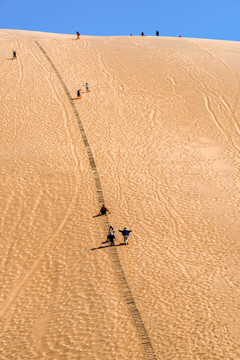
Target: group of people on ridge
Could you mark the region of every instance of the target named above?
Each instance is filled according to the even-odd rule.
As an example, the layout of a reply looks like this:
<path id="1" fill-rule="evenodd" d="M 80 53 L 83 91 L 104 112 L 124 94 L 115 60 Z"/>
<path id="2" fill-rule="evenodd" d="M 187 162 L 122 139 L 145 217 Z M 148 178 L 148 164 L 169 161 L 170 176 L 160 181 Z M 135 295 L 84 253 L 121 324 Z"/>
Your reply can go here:
<path id="1" fill-rule="evenodd" d="M 156 36 L 159 36 L 159 32 L 160 31 L 156 30 Z M 141 36 L 145 36 L 144 32 L 141 32 Z M 180 34 L 179 37 L 182 37 Z M 132 34 L 129 35 L 132 36 Z"/>
<path id="2" fill-rule="evenodd" d="M 109 232 L 107 238 L 107 239 L 111 244 L 111 246 L 114 246 L 115 234 L 115 230 L 111 225 L 109 228 Z M 126 226 L 123 230 L 119 230 L 120 233 L 122 233 L 124 240 L 125 245 L 128 245 L 128 240 L 129 234 L 133 231 L 131 230 L 127 230 Z M 103 205 L 100 210 L 99 215 L 106 215 L 108 211 L 109 215 L 110 213 L 109 211 L 104 204 Z"/>

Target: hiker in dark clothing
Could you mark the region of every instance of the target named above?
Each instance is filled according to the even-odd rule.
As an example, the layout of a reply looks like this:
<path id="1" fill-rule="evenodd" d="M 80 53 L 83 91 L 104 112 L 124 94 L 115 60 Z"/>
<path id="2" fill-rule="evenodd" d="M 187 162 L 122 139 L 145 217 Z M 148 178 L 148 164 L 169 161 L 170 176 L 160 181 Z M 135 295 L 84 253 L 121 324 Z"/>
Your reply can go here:
<path id="1" fill-rule="evenodd" d="M 103 205 L 100 210 L 100 213 L 98 214 L 106 215 L 106 214 L 108 211 L 110 215 L 110 213 L 109 210 L 106 208 L 104 204 Z"/>
<path id="2" fill-rule="evenodd" d="M 132 233 L 132 230 L 127 230 L 126 226 L 123 230 L 119 230 L 119 232 L 121 232 L 124 238 L 125 245 L 129 244 L 128 243 L 128 237 L 131 231 Z"/>
<path id="3" fill-rule="evenodd" d="M 156 36 L 159 36 L 159 31 L 157 29 L 156 33 Z"/>
<path id="4" fill-rule="evenodd" d="M 13 49 L 13 59 L 16 59 L 17 58 L 16 53 L 15 49 L 14 51 Z"/>
<path id="5" fill-rule="evenodd" d="M 80 99 L 81 99 L 81 89 L 77 90 L 77 98 Z"/>
<path id="6" fill-rule="evenodd" d="M 109 228 L 109 233 L 107 237 L 107 239 L 111 242 L 111 246 L 114 246 L 114 241 L 115 237 L 114 233 L 115 231 L 111 225 Z"/>
<path id="7" fill-rule="evenodd" d="M 145 36 L 143 31 L 141 34 L 141 36 Z"/>

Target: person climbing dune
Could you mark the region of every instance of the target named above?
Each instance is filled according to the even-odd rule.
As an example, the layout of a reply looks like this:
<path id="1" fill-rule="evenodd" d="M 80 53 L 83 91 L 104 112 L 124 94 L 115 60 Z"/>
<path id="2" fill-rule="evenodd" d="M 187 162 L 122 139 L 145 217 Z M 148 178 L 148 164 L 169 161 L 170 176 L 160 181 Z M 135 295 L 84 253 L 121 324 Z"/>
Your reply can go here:
<path id="1" fill-rule="evenodd" d="M 86 87 L 86 92 L 89 93 L 90 92 L 89 87 L 89 85 L 86 81 L 86 84 L 82 86 Z"/>
<path id="2" fill-rule="evenodd" d="M 107 237 L 107 239 L 111 242 L 111 246 L 115 246 L 114 245 L 115 234 L 114 233 L 115 231 L 111 225 L 109 228 L 109 233 Z"/>
<path id="3" fill-rule="evenodd" d="M 77 32 L 77 39 L 76 40 L 80 39 L 80 34 L 77 30 L 76 34 Z"/>
<path id="4" fill-rule="evenodd" d="M 16 52 L 17 51 L 13 50 L 13 55 L 12 59 L 16 59 L 17 57 Z"/>
<path id="5" fill-rule="evenodd" d="M 128 245 L 128 238 L 131 231 L 132 233 L 132 230 L 127 230 L 126 226 L 123 230 L 119 230 L 119 232 L 121 232 L 124 238 L 125 245 Z"/>
<path id="6" fill-rule="evenodd" d="M 103 205 L 100 210 L 100 213 L 98 214 L 105 215 L 106 215 L 108 211 L 109 215 L 110 213 L 109 211 L 104 204 Z"/>
<path id="7" fill-rule="evenodd" d="M 77 98 L 80 99 L 81 99 L 81 89 L 77 90 Z"/>

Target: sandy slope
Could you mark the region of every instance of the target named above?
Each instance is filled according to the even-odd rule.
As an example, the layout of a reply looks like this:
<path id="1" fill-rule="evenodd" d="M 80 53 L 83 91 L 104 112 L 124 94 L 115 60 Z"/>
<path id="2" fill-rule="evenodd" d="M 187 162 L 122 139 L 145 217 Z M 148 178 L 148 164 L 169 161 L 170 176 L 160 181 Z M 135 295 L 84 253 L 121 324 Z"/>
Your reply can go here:
<path id="1" fill-rule="evenodd" d="M 120 246 L 118 251 L 125 273 L 158 359 L 240 359 L 239 266 L 239 230 L 240 74 L 240 43 L 190 39 L 123 37 L 105 38 L 83 37 L 77 42 L 73 36 L 5 30 L 0 30 L 0 70 L 1 201 L 0 282 L 1 286 L 0 359 L 145 359 L 142 346 L 121 291 L 107 248 L 91 250 L 100 247 L 105 239 L 102 218 L 92 218 L 99 210 L 94 182 L 88 159 L 71 106 L 57 77 L 34 41 L 38 41 L 48 54 L 61 74 L 73 97 L 79 87 L 88 80 L 92 93 L 83 95 L 77 106 L 96 161 L 106 202 L 111 211 L 110 222 L 117 229 L 127 226 L 133 230 L 128 247 Z M 17 61 L 10 60 L 13 47 L 17 50 Z M 117 234 L 117 244 L 123 240 Z"/>

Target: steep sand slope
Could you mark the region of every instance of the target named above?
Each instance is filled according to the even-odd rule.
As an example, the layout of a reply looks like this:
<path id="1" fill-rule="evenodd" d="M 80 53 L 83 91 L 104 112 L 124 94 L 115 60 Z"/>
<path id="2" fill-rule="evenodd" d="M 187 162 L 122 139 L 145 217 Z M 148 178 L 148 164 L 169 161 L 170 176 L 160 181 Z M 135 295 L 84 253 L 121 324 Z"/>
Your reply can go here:
<path id="1" fill-rule="evenodd" d="M 110 223 L 117 229 L 127 226 L 133 230 L 128 248 L 120 245 L 117 249 L 127 279 L 158 358 L 165 359 L 239 359 L 239 314 L 239 233 L 240 69 L 240 47 L 238 43 L 206 40 L 138 37 L 102 38 L 83 37 L 77 42 L 73 36 L 0 30 L 1 162 L 1 234 L 0 250 L 1 292 L 0 325 L 1 359 L 144 359 L 143 349 L 113 268 L 108 248 L 91 250 L 102 246 L 105 236 L 102 218 L 92 218 L 99 210 L 95 187 L 88 159 L 72 109 L 58 78 L 34 41 L 38 41 L 53 61 L 74 98 L 77 89 L 88 80 L 92 93 L 85 94 L 76 104 L 97 164 L 106 203 L 111 210 Z M 18 60 L 9 60 L 13 47 L 17 50 Z M 118 234 L 117 244 L 123 240 Z"/>

